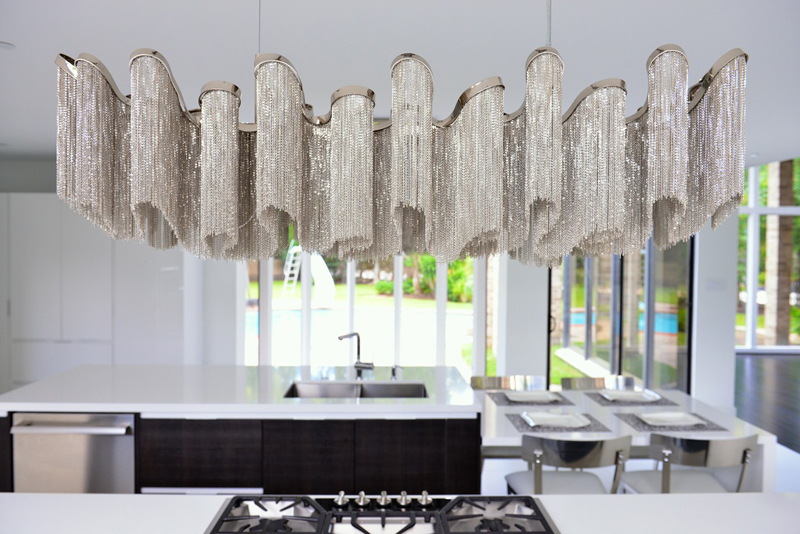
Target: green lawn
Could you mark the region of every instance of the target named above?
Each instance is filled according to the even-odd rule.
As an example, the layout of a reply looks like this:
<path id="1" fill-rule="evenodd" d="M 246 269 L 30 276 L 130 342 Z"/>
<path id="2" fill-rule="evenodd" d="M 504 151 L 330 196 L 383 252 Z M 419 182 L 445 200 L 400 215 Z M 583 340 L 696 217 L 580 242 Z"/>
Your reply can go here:
<path id="1" fill-rule="evenodd" d="M 550 384 L 561 385 L 561 378 L 572 377 L 582 377 L 586 375 L 574 367 L 568 364 L 553 352 L 550 361 Z"/>

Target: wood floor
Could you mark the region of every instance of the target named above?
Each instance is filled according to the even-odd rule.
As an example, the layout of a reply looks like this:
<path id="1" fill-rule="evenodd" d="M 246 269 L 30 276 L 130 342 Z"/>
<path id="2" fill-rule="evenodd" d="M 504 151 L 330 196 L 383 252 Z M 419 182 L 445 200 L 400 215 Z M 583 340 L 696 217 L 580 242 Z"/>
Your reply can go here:
<path id="1" fill-rule="evenodd" d="M 738 416 L 751 423 L 777 435 L 779 443 L 800 453 L 800 356 L 771 355 L 767 356 L 737 355 L 735 400 Z"/>

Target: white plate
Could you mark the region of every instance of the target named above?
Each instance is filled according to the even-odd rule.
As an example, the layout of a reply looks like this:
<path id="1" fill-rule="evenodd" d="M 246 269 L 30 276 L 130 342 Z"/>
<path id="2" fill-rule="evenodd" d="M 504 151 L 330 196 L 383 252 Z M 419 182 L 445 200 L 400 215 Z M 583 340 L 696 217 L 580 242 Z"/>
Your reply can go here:
<path id="1" fill-rule="evenodd" d="M 578 428 L 590 425 L 591 421 L 583 415 L 578 413 L 570 413 L 566 414 L 562 413 L 542 412 L 521 412 L 521 417 L 530 427 L 541 426 L 548 426 L 568 428 Z"/>
<path id="2" fill-rule="evenodd" d="M 547 391 L 505 391 L 504 394 L 509 401 L 516 402 L 555 402 L 560 400 L 557 394 Z"/>
<path id="3" fill-rule="evenodd" d="M 636 414 L 639 419 L 652 426 L 692 426 L 700 424 L 705 424 L 707 422 L 692 414 L 684 412 L 654 412 L 650 413 Z"/>
<path id="4" fill-rule="evenodd" d="M 638 390 L 601 390 L 599 393 L 602 397 L 610 401 L 629 402 L 654 402 L 661 399 L 660 395 L 654 391 L 648 390 L 636 391 Z"/>

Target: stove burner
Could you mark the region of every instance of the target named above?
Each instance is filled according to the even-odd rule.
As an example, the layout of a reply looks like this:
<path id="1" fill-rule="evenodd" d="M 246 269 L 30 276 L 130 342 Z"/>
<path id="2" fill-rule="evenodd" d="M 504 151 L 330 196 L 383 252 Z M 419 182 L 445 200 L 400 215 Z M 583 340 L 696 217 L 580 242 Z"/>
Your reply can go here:
<path id="1" fill-rule="evenodd" d="M 509 525 L 498 519 L 482 518 L 479 524 L 473 529 L 477 532 L 503 532 L 510 529 Z"/>
<path id="2" fill-rule="evenodd" d="M 386 495 L 370 498 L 364 497 L 347 499 L 343 494 L 338 497 L 314 499 L 300 496 L 238 496 L 231 499 L 208 534 L 235 532 L 291 534 L 471 534 L 475 533 L 502 534 L 554 533 L 541 510 L 540 505 L 532 497 L 516 496 L 490 497 L 480 496 L 458 497 L 452 500 L 437 498 L 390 498 Z"/>

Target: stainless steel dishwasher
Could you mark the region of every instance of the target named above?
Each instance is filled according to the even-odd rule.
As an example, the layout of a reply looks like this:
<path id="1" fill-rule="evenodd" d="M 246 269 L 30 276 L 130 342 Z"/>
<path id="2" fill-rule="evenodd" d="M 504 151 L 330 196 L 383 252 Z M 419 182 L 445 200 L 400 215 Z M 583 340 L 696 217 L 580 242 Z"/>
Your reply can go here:
<path id="1" fill-rule="evenodd" d="M 129 414 L 22 413 L 14 413 L 12 421 L 14 492 L 77 493 L 134 493 L 134 416 Z"/>

